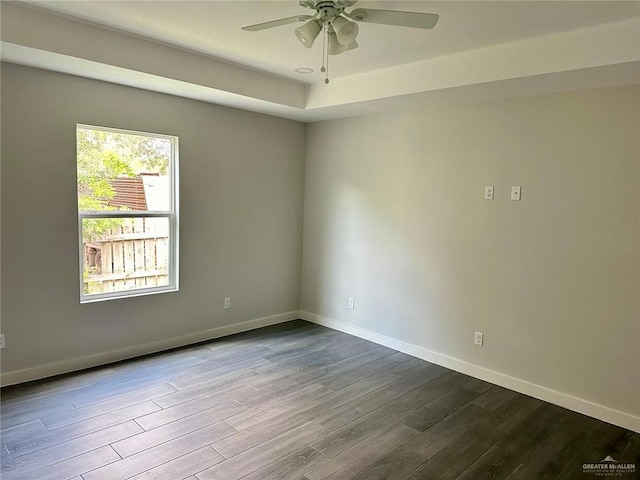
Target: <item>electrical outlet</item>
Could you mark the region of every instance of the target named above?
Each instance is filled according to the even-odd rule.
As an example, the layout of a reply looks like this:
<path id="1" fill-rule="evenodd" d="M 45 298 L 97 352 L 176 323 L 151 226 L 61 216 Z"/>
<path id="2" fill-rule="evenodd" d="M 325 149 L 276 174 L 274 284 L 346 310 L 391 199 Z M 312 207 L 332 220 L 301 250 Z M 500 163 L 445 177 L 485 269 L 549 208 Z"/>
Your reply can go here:
<path id="1" fill-rule="evenodd" d="M 493 200 L 494 196 L 494 186 L 485 186 L 485 190 L 484 197 L 485 200 Z"/>
<path id="2" fill-rule="evenodd" d="M 353 309 L 355 308 L 355 304 L 354 299 L 353 297 L 349 297 L 348 300 L 348 307 L 349 309 Z"/>
<path id="3" fill-rule="evenodd" d="M 230 297 L 226 297 L 224 300 L 224 309 L 230 309 L 231 307 L 231 299 Z"/>
<path id="4" fill-rule="evenodd" d="M 481 332 L 475 332 L 474 344 L 479 346 L 483 346 L 483 340 L 484 334 Z"/>
<path id="5" fill-rule="evenodd" d="M 5 336 L 4 334 L 0 334 L 0 349 L 6 348 L 5 347 Z"/>

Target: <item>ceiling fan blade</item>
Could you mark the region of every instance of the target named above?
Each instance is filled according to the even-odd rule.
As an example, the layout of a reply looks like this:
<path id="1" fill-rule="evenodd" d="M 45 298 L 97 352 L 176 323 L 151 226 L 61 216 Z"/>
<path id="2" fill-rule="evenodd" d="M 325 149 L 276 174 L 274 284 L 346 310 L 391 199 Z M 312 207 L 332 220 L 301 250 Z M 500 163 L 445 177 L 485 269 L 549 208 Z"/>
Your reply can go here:
<path id="1" fill-rule="evenodd" d="M 382 24 L 409 27 L 426 29 L 430 29 L 434 27 L 439 19 L 439 15 L 426 13 L 385 10 L 359 8 L 354 10 L 348 15 L 354 20 L 361 22 L 375 23 Z"/>
<path id="2" fill-rule="evenodd" d="M 258 31 L 271 28 L 293 23 L 300 22 L 314 18 L 310 15 L 295 15 L 297 16 L 288 17 L 266 22 L 248 26 L 242 27 L 242 30 L 249 31 Z"/>

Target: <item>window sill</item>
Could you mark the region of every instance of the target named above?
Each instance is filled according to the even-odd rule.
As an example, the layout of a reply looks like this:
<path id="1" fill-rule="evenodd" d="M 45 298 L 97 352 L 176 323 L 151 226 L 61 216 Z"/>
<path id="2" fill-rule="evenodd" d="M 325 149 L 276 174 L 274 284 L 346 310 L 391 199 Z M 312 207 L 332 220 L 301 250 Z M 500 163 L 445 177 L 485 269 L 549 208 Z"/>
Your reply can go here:
<path id="1" fill-rule="evenodd" d="M 130 291 L 115 292 L 108 294 L 101 294 L 81 296 L 80 300 L 80 304 L 85 304 L 101 302 L 111 300 L 125 299 L 135 297 L 145 296 L 166 293 L 170 293 L 179 291 L 178 286 L 167 286 L 165 287 L 161 287 L 149 289 L 142 289 Z"/>

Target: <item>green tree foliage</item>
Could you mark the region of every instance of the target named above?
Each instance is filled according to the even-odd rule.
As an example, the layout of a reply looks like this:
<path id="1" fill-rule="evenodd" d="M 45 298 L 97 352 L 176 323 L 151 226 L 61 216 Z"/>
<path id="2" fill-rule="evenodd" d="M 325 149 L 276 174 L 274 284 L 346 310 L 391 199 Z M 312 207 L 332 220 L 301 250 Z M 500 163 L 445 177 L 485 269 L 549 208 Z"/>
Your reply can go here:
<path id="1" fill-rule="evenodd" d="M 168 172 L 171 143 L 165 139 L 83 128 L 77 128 L 77 173 L 78 207 L 80 211 L 111 210 L 120 210 L 124 207 L 109 206 L 109 201 L 116 195 L 111 181 L 119 177 L 133 177 L 141 173 L 158 173 L 165 176 Z M 121 219 L 85 219 L 83 225 L 83 241 L 95 241 L 123 223 Z"/>
<path id="2" fill-rule="evenodd" d="M 106 151 L 91 155 L 78 155 L 78 174 L 77 178 L 78 186 L 78 201 L 80 210 L 98 210 L 113 209 L 108 206 L 108 201 L 114 197 L 115 193 L 110 181 L 118 177 L 134 177 L 135 173 L 128 163 L 122 160 L 118 154 L 112 151 Z"/>
<path id="3" fill-rule="evenodd" d="M 101 153 L 109 151 L 114 152 L 137 173 L 158 173 L 165 176 L 168 172 L 171 144 L 167 139 L 99 130 L 77 128 L 77 144 L 78 156 L 86 156 L 94 158 Z"/>

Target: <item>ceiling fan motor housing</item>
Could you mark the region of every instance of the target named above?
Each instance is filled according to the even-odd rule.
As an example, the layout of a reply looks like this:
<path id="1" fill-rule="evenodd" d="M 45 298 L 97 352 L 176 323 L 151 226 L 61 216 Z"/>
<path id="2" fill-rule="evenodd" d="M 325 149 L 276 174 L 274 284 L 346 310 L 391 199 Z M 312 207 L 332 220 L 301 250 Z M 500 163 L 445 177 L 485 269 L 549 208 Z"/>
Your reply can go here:
<path id="1" fill-rule="evenodd" d="M 316 3 L 315 8 L 318 11 L 319 17 L 324 24 L 331 23 L 337 17 L 341 14 L 345 7 L 341 8 L 336 7 L 335 2 L 331 1 L 322 1 Z"/>

